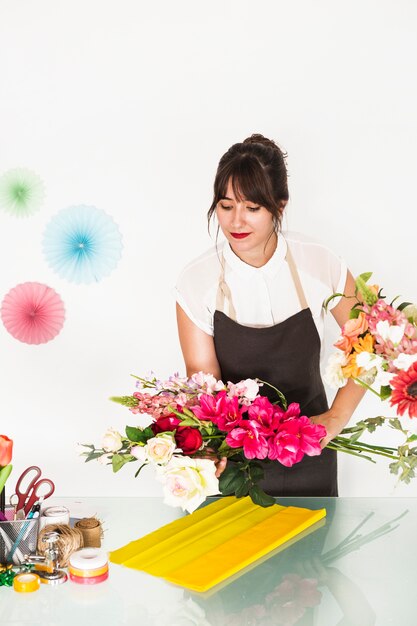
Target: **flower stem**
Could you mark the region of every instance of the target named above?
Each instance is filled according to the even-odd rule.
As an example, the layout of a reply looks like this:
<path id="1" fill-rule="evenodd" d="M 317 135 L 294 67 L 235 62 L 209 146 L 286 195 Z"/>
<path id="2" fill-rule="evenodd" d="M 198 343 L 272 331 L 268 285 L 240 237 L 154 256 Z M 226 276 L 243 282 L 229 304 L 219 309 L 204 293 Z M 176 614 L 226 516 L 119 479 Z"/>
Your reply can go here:
<path id="1" fill-rule="evenodd" d="M 352 377 L 352 379 L 360 385 L 373 393 L 379 398 L 381 399 L 381 395 L 375 390 L 370 386 L 358 378 L 356 377 Z"/>

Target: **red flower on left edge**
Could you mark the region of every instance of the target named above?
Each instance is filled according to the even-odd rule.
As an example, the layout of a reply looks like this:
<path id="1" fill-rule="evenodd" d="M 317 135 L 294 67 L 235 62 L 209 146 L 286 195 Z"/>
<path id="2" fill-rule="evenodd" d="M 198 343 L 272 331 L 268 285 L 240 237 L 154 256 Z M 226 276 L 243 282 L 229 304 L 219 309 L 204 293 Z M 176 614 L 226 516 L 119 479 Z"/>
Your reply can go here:
<path id="1" fill-rule="evenodd" d="M 390 384 L 392 388 L 392 393 L 390 399 L 391 406 L 397 405 L 398 414 L 401 416 L 407 411 L 410 417 L 417 417 L 417 362 L 415 362 L 405 371 L 400 371 L 395 377 L 391 379 Z"/>
<path id="2" fill-rule="evenodd" d="M 10 464 L 12 457 L 13 441 L 5 435 L 0 435 L 0 468 Z"/>

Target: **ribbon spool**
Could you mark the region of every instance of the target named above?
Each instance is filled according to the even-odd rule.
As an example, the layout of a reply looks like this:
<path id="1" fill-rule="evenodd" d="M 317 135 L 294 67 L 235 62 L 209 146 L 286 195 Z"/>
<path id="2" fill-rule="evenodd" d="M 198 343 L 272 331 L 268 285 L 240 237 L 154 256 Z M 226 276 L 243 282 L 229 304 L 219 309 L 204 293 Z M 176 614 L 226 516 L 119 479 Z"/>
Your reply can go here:
<path id="1" fill-rule="evenodd" d="M 84 518 L 76 522 L 74 527 L 81 531 L 84 541 L 84 546 L 87 547 L 101 548 L 102 529 L 100 521 L 93 517 L 91 518 Z"/>
<path id="2" fill-rule="evenodd" d="M 108 578 L 109 572 L 107 554 L 102 550 L 90 547 L 85 548 L 73 553 L 70 557 L 69 562 L 69 576 L 72 581 L 81 584 L 93 585 L 102 582 Z"/>
<path id="3" fill-rule="evenodd" d="M 41 517 L 39 521 L 39 531 L 43 529 L 47 525 L 51 524 L 58 525 L 69 525 L 70 519 L 70 512 L 66 507 L 62 506 L 53 506 L 45 508 L 42 512 Z"/>
<path id="4" fill-rule="evenodd" d="M 15 576 L 13 582 L 13 587 L 15 591 L 22 593 L 26 593 L 36 591 L 40 588 L 41 582 L 40 578 L 37 574 L 31 573 L 23 573 Z"/>

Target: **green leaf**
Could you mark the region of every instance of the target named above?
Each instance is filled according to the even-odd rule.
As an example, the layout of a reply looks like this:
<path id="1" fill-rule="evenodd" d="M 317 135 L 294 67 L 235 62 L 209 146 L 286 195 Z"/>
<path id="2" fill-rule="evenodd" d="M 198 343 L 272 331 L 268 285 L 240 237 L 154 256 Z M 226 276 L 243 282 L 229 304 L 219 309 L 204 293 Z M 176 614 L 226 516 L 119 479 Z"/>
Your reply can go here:
<path id="1" fill-rule="evenodd" d="M 357 280 L 359 279 L 365 283 L 371 278 L 372 274 L 372 272 L 366 272 L 359 275 Z"/>
<path id="2" fill-rule="evenodd" d="M 183 426 L 196 426 L 196 422 L 195 418 L 186 417 L 186 418 L 181 421 L 180 425 Z"/>
<path id="3" fill-rule="evenodd" d="M 389 420 L 389 423 L 391 427 L 398 430 L 403 431 L 402 425 L 399 419 L 398 418 L 394 418 Z"/>
<path id="4" fill-rule="evenodd" d="M 119 454 L 114 454 L 112 458 L 112 462 L 113 472 L 115 473 L 119 471 L 126 463 L 131 461 L 131 460 L 136 458 L 131 455 L 127 455 L 123 456 Z"/>
<path id="5" fill-rule="evenodd" d="M 250 468 L 250 474 L 251 480 L 255 482 L 261 480 L 264 476 L 264 471 L 262 467 L 255 465 L 251 465 Z"/>
<path id="6" fill-rule="evenodd" d="M 140 443 L 146 442 L 146 438 L 144 438 L 143 430 L 139 428 L 136 427 L 126 426 L 125 432 L 127 437 L 131 442 Z"/>
<path id="7" fill-rule="evenodd" d="M 244 497 L 248 495 L 249 491 L 249 485 L 250 483 L 246 480 L 242 481 L 242 485 L 235 490 L 235 496 L 238 498 Z"/>
<path id="8" fill-rule="evenodd" d="M 385 400 L 391 396 L 391 388 L 389 385 L 385 385 L 380 387 L 380 394 L 381 400 Z"/>
<path id="9" fill-rule="evenodd" d="M 400 304 L 397 308 L 397 309 L 401 311 L 408 306 L 412 306 L 412 303 L 408 302 L 404 302 Z"/>
<path id="10" fill-rule="evenodd" d="M 103 451 L 98 451 L 100 452 L 95 451 L 91 451 L 87 456 L 85 460 L 85 462 L 90 462 L 88 461 L 94 460 L 102 456 L 102 455 L 106 453 Z"/>
<path id="11" fill-rule="evenodd" d="M 243 473 L 241 473 L 239 468 L 237 464 L 228 463 L 225 470 L 220 477 L 219 482 L 219 488 L 221 492 L 225 495 L 231 495 L 235 493 L 235 490 L 242 486 L 245 481 L 245 477 Z"/>
<path id="12" fill-rule="evenodd" d="M 13 468 L 13 464 L 9 464 L 2 467 L 1 466 L 0 473 L 0 493 L 2 492 L 6 482 L 11 473 Z"/>
<path id="13" fill-rule="evenodd" d="M 263 507 L 267 507 L 271 506 L 275 504 L 275 498 L 267 494 L 257 485 L 253 485 L 249 490 L 249 494 L 253 502 L 258 505 Z"/>
<path id="14" fill-rule="evenodd" d="M 193 419 L 195 424 L 196 421 L 198 421 L 196 417 L 192 412 L 192 411 L 185 407 L 183 407 L 182 410 L 183 414 Z"/>
<path id="15" fill-rule="evenodd" d="M 349 313 L 349 319 L 357 319 L 359 316 L 360 310 L 357 308 L 355 307 L 351 309 Z"/>

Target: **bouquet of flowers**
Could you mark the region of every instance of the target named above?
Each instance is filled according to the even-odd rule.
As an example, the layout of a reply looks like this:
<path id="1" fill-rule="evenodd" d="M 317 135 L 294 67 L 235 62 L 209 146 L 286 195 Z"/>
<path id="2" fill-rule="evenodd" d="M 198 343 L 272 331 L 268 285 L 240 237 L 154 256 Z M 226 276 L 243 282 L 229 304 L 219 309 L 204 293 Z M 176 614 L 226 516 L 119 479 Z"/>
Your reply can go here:
<path id="1" fill-rule="evenodd" d="M 264 492 L 259 484 L 264 475 L 263 462 L 280 463 L 288 468 L 301 461 L 304 455 L 312 456 L 321 454 L 320 440 L 327 434 L 323 425 L 313 424 L 307 417 L 300 414 L 300 407 L 296 402 L 288 405 L 283 394 L 275 388 L 278 400 L 274 403 L 258 393 L 262 385 L 272 386 L 264 381 L 248 379 L 235 384 L 216 380 L 212 375 L 199 372 L 187 379 L 176 374 L 163 382 L 152 375 L 144 378 L 135 376 L 138 390 L 129 396 L 110 398 L 126 407 L 134 414 L 146 414 L 151 422 L 145 427 L 127 426 L 124 435 L 111 428 L 104 435 L 101 448 L 97 448 L 92 444 L 83 445 L 88 449 L 82 453 L 88 462 L 95 459 L 104 464 L 111 464 L 115 473 L 127 463 L 139 463 L 135 478 L 146 464 L 154 466 L 157 478 L 163 485 L 166 503 L 193 512 L 208 496 L 220 493 L 240 497 L 249 495 L 254 502 L 262 506 L 271 506 L 276 500 Z M 393 428 L 400 428 L 406 437 L 406 441 L 396 449 L 359 442 L 360 435 L 366 430 L 373 431 L 385 418 L 369 418 L 347 429 L 329 443 L 327 447 L 373 460 L 371 456 L 380 455 L 393 459 L 391 471 L 397 473 L 401 467 L 400 480 L 410 481 L 417 463 L 417 448 L 412 447 L 412 442 L 417 438 L 391 420 Z M 215 459 L 226 457 L 231 460 L 219 480 L 216 476 Z"/>
<path id="2" fill-rule="evenodd" d="M 356 279 L 355 302 L 351 310 L 350 319 L 343 327 L 341 337 L 334 345 L 338 348 L 338 352 L 331 356 L 325 380 L 334 387 L 343 387 L 349 378 L 353 378 L 357 383 L 369 389 L 383 400 L 389 399 L 391 406 L 395 406 L 400 417 L 407 413 L 411 417 L 417 417 L 417 307 L 407 301 L 394 308 L 394 301 L 388 304 L 377 285 L 366 285 L 372 274 L 367 272 Z M 325 308 L 331 299 L 341 294 L 333 294 L 325 304 Z"/>
<path id="3" fill-rule="evenodd" d="M 269 460 L 289 467 L 301 460 L 305 454 L 311 456 L 321 454 L 320 440 L 327 434 L 324 426 L 313 424 L 306 416 L 300 415 L 300 406 L 294 402 L 288 406 L 284 395 L 276 388 L 277 400 L 274 404 L 258 393 L 263 381 L 248 379 L 235 384 L 216 380 L 212 375 L 199 372 L 187 379 L 176 374 L 165 381 L 157 380 L 155 376 L 135 377 L 138 390 L 130 396 L 110 398 L 129 408 L 132 413 L 149 414 L 151 422 L 145 429 L 127 425 L 125 437 L 113 429 L 107 430 L 100 449 L 88 444 L 89 451 L 83 453 L 87 461 L 97 459 L 103 463 L 111 463 L 115 472 L 128 462 L 141 462 L 137 475 L 146 464 L 155 465 L 157 477 L 163 484 L 165 502 L 192 512 L 210 495 L 221 493 L 225 495 L 250 496 L 254 502 L 262 506 L 270 506 L 276 501 L 259 487 L 264 472 L 260 460 Z M 232 460 L 219 479 L 215 475 L 217 469 L 213 458 L 228 457 Z"/>

